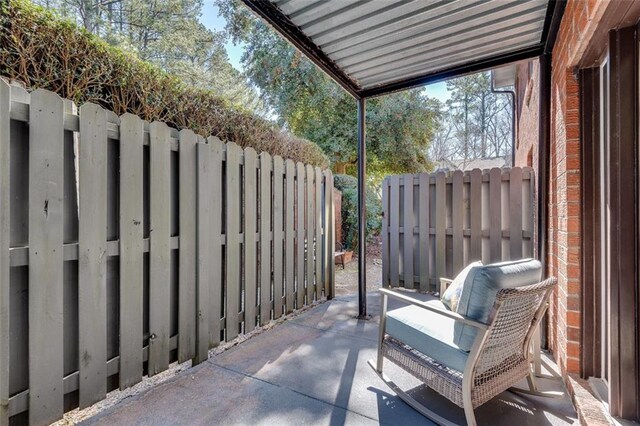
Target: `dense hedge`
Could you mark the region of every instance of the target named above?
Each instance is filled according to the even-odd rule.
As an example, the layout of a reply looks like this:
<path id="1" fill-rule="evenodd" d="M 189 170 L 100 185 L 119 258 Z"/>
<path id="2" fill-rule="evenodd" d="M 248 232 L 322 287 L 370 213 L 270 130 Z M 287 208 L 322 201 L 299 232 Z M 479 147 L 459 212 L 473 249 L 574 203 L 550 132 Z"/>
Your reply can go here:
<path id="1" fill-rule="evenodd" d="M 203 136 L 214 135 L 223 140 L 233 141 L 244 147 L 249 146 L 261 151 L 326 168 L 329 162 L 319 147 L 313 143 L 282 132 L 267 120 L 233 107 L 224 99 L 209 91 L 190 88 L 158 68 L 110 46 L 95 36 L 60 18 L 51 12 L 24 0 L 10 0 L 0 5 L 0 75 L 23 82 L 29 89 L 42 88 L 53 91 L 80 104 L 86 102 L 96 103 L 119 114 L 130 112 L 148 121 L 161 120 L 179 129 L 188 128 Z"/>
<path id="2" fill-rule="evenodd" d="M 343 244 L 346 249 L 357 250 L 358 234 L 358 205 L 357 180 L 354 176 L 338 174 L 334 178 L 334 186 L 342 192 L 342 207 L 341 207 Z M 381 229 L 382 209 L 381 201 L 373 190 L 368 189 L 366 196 L 367 219 L 366 226 L 368 238 L 378 235 Z"/>

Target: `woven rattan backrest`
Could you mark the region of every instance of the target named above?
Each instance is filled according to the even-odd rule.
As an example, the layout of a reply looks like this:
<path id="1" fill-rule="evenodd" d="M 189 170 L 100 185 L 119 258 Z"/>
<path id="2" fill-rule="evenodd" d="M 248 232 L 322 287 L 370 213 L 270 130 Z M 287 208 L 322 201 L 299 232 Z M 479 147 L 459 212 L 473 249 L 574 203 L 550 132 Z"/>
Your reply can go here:
<path id="1" fill-rule="evenodd" d="M 489 331 L 478 357 L 475 370 L 476 379 L 481 377 L 485 380 L 494 376 L 527 358 L 529 337 L 533 326 L 537 319 L 536 314 L 542 314 L 542 304 L 546 302 L 549 293 L 557 281 L 553 277 L 537 284 L 500 290 L 497 294 Z"/>

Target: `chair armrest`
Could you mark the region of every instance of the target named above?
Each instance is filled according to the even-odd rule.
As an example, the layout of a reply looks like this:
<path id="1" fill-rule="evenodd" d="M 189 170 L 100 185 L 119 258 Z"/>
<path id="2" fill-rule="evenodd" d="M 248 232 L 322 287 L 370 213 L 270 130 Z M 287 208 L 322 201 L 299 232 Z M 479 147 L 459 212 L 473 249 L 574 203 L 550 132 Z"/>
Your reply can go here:
<path id="1" fill-rule="evenodd" d="M 423 302 L 402 294 L 398 292 L 383 288 L 378 290 L 382 293 L 383 297 L 391 297 L 401 301 L 430 311 L 455 320 L 462 323 L 482 330 L 488 330 L 488 325 L 471 319 L 455 312 L 443 310 Z M 386 315 L 386 311 L 382 314 Z"/>
<path id="2" fill-rule="evenodd" d="M 440 291 L 439 293 L 440 297 L 441 297 L 451 284 L 453 281 L 454 280 L 442 277 L 440 279 Z"/>

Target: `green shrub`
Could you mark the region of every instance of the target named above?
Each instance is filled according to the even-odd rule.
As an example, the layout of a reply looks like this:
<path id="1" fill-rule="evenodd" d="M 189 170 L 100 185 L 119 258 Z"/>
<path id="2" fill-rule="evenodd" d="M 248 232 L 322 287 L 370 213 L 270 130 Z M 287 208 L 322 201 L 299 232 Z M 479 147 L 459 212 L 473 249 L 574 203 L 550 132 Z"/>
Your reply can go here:
<path id="1" fill-rule="evenodd" d="M 334 178 L 334 185 L 338 190 L 342 191 L 342 205 L 341 209 L 343 242 L 345 249 L 357 250 L 358 234 L 358 203 L 357 180 L 354 176 L 338 174 Z M 373 189 L 367 188 L 366 199 L 367 219 L 366 223 L 367 235 L 369 238 L 380 234 L 382 214 L 382 205 L 381 201 Z"/>
<path id="2" fill-rule="evenodd" d="M 130 112 L 148 121 L 159 120 L 179 129 L 188 128 L 203 136 L 214 135 L 223 140 L 232 141 L 244 147 L 250 146 L 255 149 L 321 167 L 328 167 L 328 161 L 321 149 L 314 143 L 283 132 L 268 121 L 249 112 L 232 107 L 228 101 L 212 92 L 188 87 L 176 78 L 156 67 L 109 45 L 105 42 L 51 12 L 24 0 L 10 0 L 2 3 L 0 14 L 0 75 L 23 82 L 28 89 L 42 88 L 53 91 L 65 98 L 71 99 L 79 105 L 85 102 L 95 103 L 119 115 Z"/>

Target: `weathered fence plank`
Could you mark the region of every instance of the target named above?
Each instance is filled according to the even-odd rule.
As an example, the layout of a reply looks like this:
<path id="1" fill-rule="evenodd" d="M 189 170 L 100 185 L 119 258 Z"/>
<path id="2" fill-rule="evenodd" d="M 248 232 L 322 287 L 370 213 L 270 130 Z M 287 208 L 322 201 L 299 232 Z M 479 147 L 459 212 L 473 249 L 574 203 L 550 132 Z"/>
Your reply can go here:
<path id="1" fill-rule="evenodd" d="M 79 257 L 78 261 L 79 275 L 78 297 L 79 309 L 79 353 L 82 354 L 79 366 L 79 404 L 81 409 L 89 406 L 105 398 L 107 390 L 107 289 L 106 274 L 107 256 L 106 251 L 107 231 L 107 113 L 97 105 L 85 104 L 80 110 L 79 179 Z"/>
<path id="2" fill-rule="evenodd" d="M 198 167 L 196 146 L 197 137 L 193 131 L 186 129 L 179 132 L 179 225 L 180 245 L 179 249 L 178 328 L 178 362 L 182 363 L 195 357 L 196 329 L 195 319 L 197 310 L 196 283 L 196 249 L 197 175 Z"/>
<path id="3" fill-rule="evenodd" d="M 210 256 L 204 260 L 210 263 L 209 274 L 204 284 L 209 286 L 209 313 L 209 347 L 216 347 L 221 342 L 223 299 L 223 243 L 222 239 L 223 211 L 223 184 L 224 180 L 223 171 L 223 159 L 225 147 L 224 143 L 215 137 L 209 137 L 207 141 L 211 148 L 210 172 L 211 174 L 208 187 L 202 190 L 211 192 L 208 196 L 211 204 L 210 210 L 211 218 L 210 230 L 211 246 Z"/>
<path id="4" fill-rule="evenodd" d="M 400 251 L 400 245 L 399 241 L 400 233 L 400 191 L 399 176 L 391 176 L 389 192 L 390 193 L 389 206 L 390 238 L 389 270 L 390 278 L 390 285 L 395 287 L 399 285 L 399 273 Z"/>
<path id="5" fill-rule="evenodd" d="M 272 200 L 271 181 L 272 159 L 269 154 L 264 152 L 260 154 L 260 257 L 260 298 L 261 302 L 260 319 L 260 324 L 263 325 L 269 322 L 271 313 L 271 275 L 272 271 L 271 260 L 271 208 Z"/>
<path id="6" fill-rule="evenodd" d="M 482 200 L 482 171 L 479 169 L 475 169 L 470 172 L 470 198 L 469 202 L 470 206 L 470 223 L 471 231 L 470 238 L 469 261 L 475 261 L 482 260 L 482 216 L 481 212 Z"/>
<path id="7" fill-rule="evenodd" d="M 273 160 L 273 252 L 272 256 L 273 260 L 273 283 L 274 319 L 279 318 L 282 314 L 282 303 L 284 278 L 283 271 L 283 255 L 284 231 L 283 227 L 284 213 L 284 196 L 283 191 L 284 179 L 284 163 L 282 157 L 274 155 Z"/>
<path id="8" fill-rule="evenodd" d="M 63 236 L 63 144 L 64 136 L 62 99 L 50 92 L 38 90 L 31 94 L 32 109 L 30 118 L 29 145 L 29 285 L 29 383 L 30 395 L 29 402 L 30 422 L 37 424 L 47 424 L 61 418 L 63 414 L 63 272 L 63 258 L 62 254 Z"/>
<path id="9" fill-rule="evenodd" d="M 419 176 L 419 218 L 418 222 L 419 230 L 419 257 L 420 261 L 419 268 L 420 285 L 419 288 L 422 293 L 430 290 L 430 267 L 429 263 L 430 241 L 430 213 L 429 196 L 430 192 L 429 187 L 429 175 L 422 172 Z"/>
<path id="10" fill-rule="evenodd" d="M 4 402 L 9 400 L 10 392 L 10 290 L 10 207 L 11 200 L 10 193 L 10 146 L 11 142 L 10 123 L 11 88 L 4 80 L 0 79 L 0 401 Z M 9 404 L 0 403 L 0 426 L 9 426 Z"/>
<path id="11" fill-rule="evenodd" d="M 385 178 L 382 183 L 382 206 L 383 214 L 381 220 L 381 231 L 382 235 L 389 235 L 389 214 L 388 216 L 389 208 L 389 178 Z M 382 245 L 381 253 L 382 259 L 382 279 L 383 283 L 388 283 L 390 278 L 389 271 L 389 238 L 382 238 Z"/>
<path id="12" fill-rule="evenodd" d="M 244 332 L 247 333 L 255 329 L 256 323 L 257 291 L 257 240 L 256 240 L 258 213 L 257 209 L 258 193 L 257 183 L 258 159 L 256 151 L 249 147 L 244 150 L 244 187 L 245 203 L 244 226 L 244 279 L 245 283 L 244 326 Z"/>
<path id="13" fill-rule="evenodd" d="M 169 364 L 170 312 L 170 269 L 171 255 L 169 242 L 171 230 L 170 229 L 171 211 L 168 207 L 171 201 L 170 175 L 166 172 L 170 169 L 169 129 L 166 124 L 159 122 L 153 122 L 150 126 L 150 253 L 149 257 L 150 265 L 149 298 L 149 350 L 148 375 L 152 376 L 167 369 Z"/>
<path id="14" fill-rule="evenodd" d="M 413 176 L 406 173 L 403 177 L 403 204 L 402 208 L 403 214 L 403 227 L 404 231 L 403 236 L 403 267 L 404 287 L 410 289 L 414 289 L 414 271 L 413 260 L 414 244 L 413 246 L 414 238 L 413 232 L 414 230 L 413 191 L 414 187 L 413 182 Z"/>
<path id="15" fill-rule="evenodd" d="M 295 304 L 295 261 L 296 257 L 295 248 L 295 218 L 294 214 L 295 210 L 295 163 L 289 159 L 285 161 L 285 213 L 286 217 L 285 222 L 285 294 L 285 312 L 289 313 L 293 311 Z"/>
<path id="16" fill-rule="evenodd" d="M 333 217 L 334 213 L 333 206 L 333 176 L 328 169 L 324 174 L 324 236 L 323 240 L 324 260 L 323 258 L 324 268 L 323 274 L 324 282 L 324 293 L 327 300 L 333 297 L 332 290 L 332 275 L 331 265 L 334 265 L 334 245 L 333 238 L 334 234 L 333 225 Z"/>
<path id="17" fill-rule="evenodd" d="M 490 249 L 489 254 L 491 262 L 497 262 L 502 260 L 502 203 L 502 170 L 498 168 L 494 168 L 490 170 L 489 193 L 489 204 L 490 238 Z"/>
<path id="18" fill-rule="evenodd" d="M 120 389 L 124 389 L 134 385 L 142 380 L 143 348 L 143 300 L 143 148 L 144 122 L 135 115 L 126 114 L 121 117 L 120 132 L 120 210 L 119 214 L 120 234 L 120 365 L 119 373 Z"/>
<path id="19" fill-rule="evenodd" d="M 226 225 L 225 229 L 226 243 L 226 276 L 225 283 L 226 307 L 225 311 L 226 323 L 226 342 L 238 337 L 239 331 L 239 319 L 241 288 L 241 273 L 240 231 L 241 191 L 240 168 L 240 160 L 243 152 L 241 147 L 234 143 L 228 143 L 226 153 Z"/>
<path id="20" fill-rule="evenodd" d="M 522 169 L 519 167 L 515 167 L 511 169 L 509 185 L 509 220 L 510 236 L 509 240 L 510 244 L 510 259 L 518 259 L 522 257 L 522 232 L 523 227 L 522 212 L 522 194 L 523 190 L 522 181 Z"/>
<path id="21" fill-rule="evenodd" d="M 322 239 L 323 225 L 322 220 L 323 216 L 322 199 L 322 173 L 320 169 L 316 167 L 314 169 L 315 177 L 314 175 L 315 183 L 314 189 L 315 197 L 315 241 L 314 245 L 315 261 L 316 299 L 320 300 L 322 296 L 324 284 L 322 277 L 322 270 L 323 254 Z"/>
<path id="22" fill-rule="evenodd" d="M 207 360 L 210 340 L 210 319 L 212 309 L 210 283 L 213 264 L 212 258 L 213 254 L 213 224 L 212 211 L 213 205 L 211 187 L 213 179 L 212 148 L 210 144 L 199 143 L 196 145 L 198 166 L 197 173 L 197 197 L 196 201 L 197 209 L 196 221 L 197 225 L 197 268 L 196 301 L 197 310 L 196 323 L 196 352 L 194 362 L 199 363 Z"/>
<path id="23" fill-rule="evenodd" d="M 435 250 L 435 278 L 443 277 L 447 277 L 446 266 L 446 203 L 438 200 L 445 200 L 446 194 L 446 186 L 445 173 L 440 172 L 436 174 L 435 195 L 436 193 L 435 209 L 436 241 Z"/>
<path id="24" fill-rule="evenodd" d="M 438 284 L 440 277 L 454 277 L 467 263 L 477 260 L 486 262 L 520 258 L 533 252 L 533 204 L 531 187 L 534 177 L 531 169 L 510 169 L 476 170 L 461 172 L 388 176 L 382 184 L 383 202 L 383 284 L 390 286 L 398 285 L 398 274 L 402 285 L 408 288 L 415 288 L 419 285 L 420 291 L 428 291 Z M 399 238 L 402 233 L 404 241 L 400 245 Z"/>
<path id="25" fill-rule="evenodd" d="M 311 304 L 314 299 L 315 284 L 314 279 L 314 250 L 313 246 L 314 232 L 314 215 L 315 213 L 314 204 L 313 181 L 314 177 L 313 168 L 311 165 L 306 165 L 305 169 L 306 173 L 306 210 L 307 214 L 306 223 L 306 250 L 307 254 L 306 261 L 306 275 L 307 289 L 306 287 L 307 304 Z"/>
<path id="26" fill-rule="evenodd" d="M 295 212 L 297 216 L 296 241 L 296 286 L 297 308 L 299 309 L 304 305 L 305 289 L 305 200 L 305 169 L 303 163 L 296 163 L 296 201 Z"/>
<path id="27" fill-rule="evenodd" d="M 464 258 L 463 247 L 464 241 L 463 232 L 464 228 L 463 217 L 464 213 L 463 196 L 463 172 L 458 170 L 453 173 L 452 178 L 452 205 L 451 209 L 452 215 L 452 276 L 456 275 L 464 268 Z"/>

